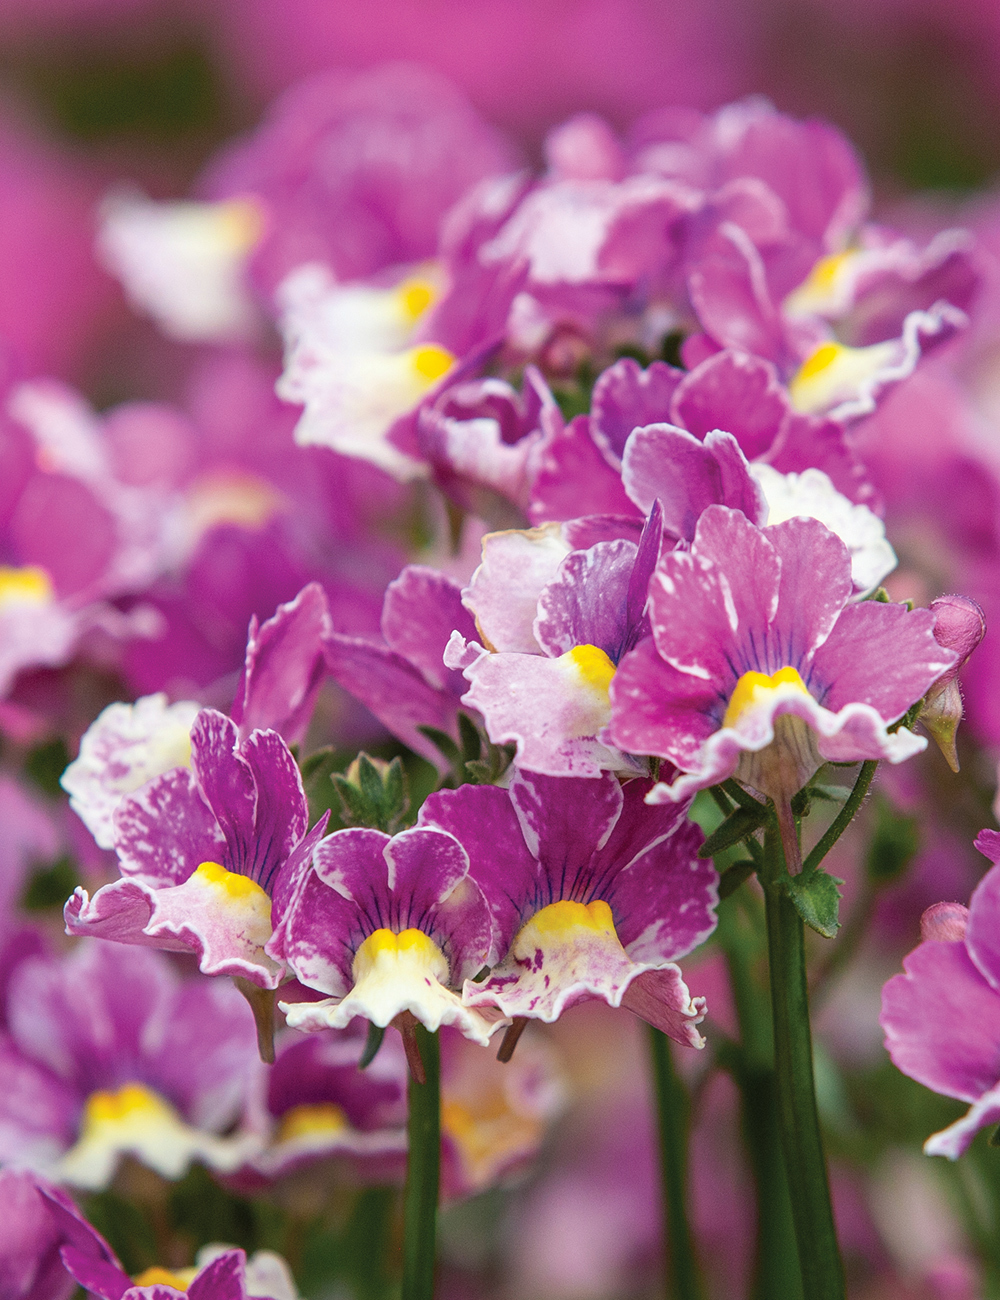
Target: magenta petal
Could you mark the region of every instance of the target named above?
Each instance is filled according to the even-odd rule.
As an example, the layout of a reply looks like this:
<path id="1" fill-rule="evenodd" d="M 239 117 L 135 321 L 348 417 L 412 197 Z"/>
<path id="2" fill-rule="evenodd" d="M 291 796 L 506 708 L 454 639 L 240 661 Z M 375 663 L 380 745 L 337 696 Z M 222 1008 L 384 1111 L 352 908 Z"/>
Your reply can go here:
<path id="1" fill-rule="evenodd" d="M 935 1091 L 972 1103 L 1000 1080 L 1000 997 L 972 962 L 963 943 L 926 942 L 903 959 L 904 973 L 892 977 L 883 988 L 880 1022 L 886 1033 L 886 1048 L 899 1070 Z"/>
<path id="2" fill-rule="evenodd" d="M 604 650 L 615 663 L 619 659 L 628 639 L 628 596 L 637 548 L 629 541 L 600 542 L 585 551 L 572 551 L 563 561 L 555 578 L 546 585 L 539 596 L 534 631 L 535 639 L 548 656 L 557 657 L 580 645 L 595 645 Z"/>
<path id="3" fill-rule="evenodd" d="M 1000 866 L 994 866 L 978 884 L 971 897 L 965 933 L 965 945 L 969 955 L 987 982 L 1000 993 L 1000 927 L 997 922 L 1000 917 Z"/>
<path id="4" fill-rule="evenodd" d="M 634 359 L 625 357 L 601 373 L 594 386 L 591 405 L 591 430 L 594 442 L 599 446 L 612 465 L 620 464 L 627 439 L 634 429 L 667 420 L 673 395 L 685 373 L 661 361 L 655 361 L 644 371 Z"/>
<path id="5" fill-rule="evenodd" d="M 225 839 L 216 819 L 200 794 L 194 774 L 186 768 L 177 768 L 149 782 L 133 795 L 122 800 L 114 814 L 115 842 L 122 873 L 138 875 L 156 884 L 179 884 L 202 862 L 216 860 L 225 850 Z"/>
<path id="6" fill-rule="evenodd" d="M 706 1015 L 706 1002 L 704 998 L 692 998 L 677 966 L 671 965 L 659 970 L 645 971 L 632 981 L 622 997 L 621 1005 L 660 1030 L 681 1045 L 699 1048 L 704 1047 L 704 1040 L 696 1028 Z"/>
<path id="7" fill-rule="evenodd" d="M 532 488 L 528 514 L 534 524 L 573 519 L 586 515 L 606 515 L 637 516 L 639 512 L 624 490 L 619 473 L 602 454 L 591 435 L 587 416 L 578 416 L 550 440 L 541 458 L 541 463 Z"/>
<path id="8" fill-rule="evenodd" d="M 387 729 L 405 744 L 444 772 L 448 770 L 448 762 L 437 748 L 416 728 L 428 725 L 457 739 L 458 702 L 455 697 L 430 685 L 415 665 L 401 655 L 376 642 L 334 633 L 326 642 L 328 669 L 332 677 L 366 706 Z"/>
<path id="9" fill-rule="evenodd" d="M 458 698 L 466 688 L 461 674 L 447 670 L 443 663 L 444 650 L 453 631 L 458 630 L 467 640 L 477 638 L 474 620 L 462 604 L 461 588 L 444 574 L 425 566 L 408 565 L 386 589 L 382 618 L 382 632 L 389 647 L 416 666 L 433 687 L 448 691 Z"/>
<path id="10" fill-rule="evenodd" d="M 247 1296 L 245 1275 L 246 1257 L 242 1249 L 231 1249 L 215 1258 L 197 1274 L 187 1291 L 189 1300 L 246 1300 Z"/>
<path id="11" fill-rule="evenodd" d="M 276 613 L 258 628 L 256 618 L 252 619 L 243 671 L 231 711 L 231 717 L 238 727 L 240 739 L 245 740 L 254 729 L 274 729 L 290 743 L 301 741 L 310 720 L 318 691 L 325 675 L 325 661 L 322 651 L 323 637 L 332 630 L 327 599 L 319 583 L 310 583 L 291 601 L 278 607 Z"/>
<path id="12" fill-rule="evenodd" d="M 774 366 L 758 357 L 727 349 L 706 360 L 685 376 L 674 395 L 670 420 L 686 429 L 696 437 L 703 438 L 715 428 L 733 433 L 748 461 L 765 455 L 774 443 L 789 409 L 787 396 L 780 383 Z"/>
<path id="13" fill-rule="evenodd" d="M 623 658 L 610 688 L 612 711 L 607 733 L 609 740 L 623 751 L 635 754 L 657 754 L 683 765 L 695 764 L 703 743 L 716 729 L 710 711 L 720 703 L 714 683 L 687 673 L 679 672 L 659 656 L 651 636 Z"/>
<path id="14" fill-rule="evenodd" d="M 997 1123 L 1000 1118 L 1000 1085 L 983 1094 L 972 1106 L 966 1115 L 947 1128 L 933 1135 L 924 1143 L 924 1152 L 929 1155 L 941 1155 L 953 1160 L 957 1159 L 964 1153 L 979 1130 Z"/>

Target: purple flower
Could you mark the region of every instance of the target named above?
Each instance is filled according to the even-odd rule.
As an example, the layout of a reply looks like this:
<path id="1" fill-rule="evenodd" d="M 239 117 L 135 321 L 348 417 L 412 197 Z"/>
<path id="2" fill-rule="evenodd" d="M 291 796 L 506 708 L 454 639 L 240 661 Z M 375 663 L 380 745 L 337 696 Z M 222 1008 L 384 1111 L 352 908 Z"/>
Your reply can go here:
<path id="1" fill-rule="evenodd" d="M 232 1180 L 238 1188 L 254 1191 L 319 1160 L 347 1160 L 354 1175 L 369 1181 L 399 1180 L 405 1166 L 407 1065 L 401 1042 L 395 1038 L 382 1044 L 374 1060 L 361 1072 L 357 1066 L 365 1045 L 364 1022 L 356 1020 L 343 1031 L 318 1033 L 306 1037 L 288 1030 L 277 1038 L 275 1064 L 268 1070 L 254 1074 L 255 1094 L 249 1102 L 253 1125 L 267 1140 Z"/>
<path id="2" fill-rule="evenodd" d="M 20 962 L 10 979 L 7 998 L 9 1031 L 0 1042 L 5 1089 L 0 1100 L 1 1158 L 5 1164 L 38 1170 L 55 1179 L 88 1189 L 107 1186 L 123 1156 L 131 1155 L 170 1179 L 180 1177 L 194 1159 L 231 1173 L 261 1145 L 257 1135 L 244 1131 L 220 1136 L 239 1117 L 256 1064 L 253 1020 L 240 995 L 229 985 L 197 979 L 181 982 L 161 954 L 90 942 L 62 958 L 31 956 Z"/>
<path id="3" fill-rule="evenodd" d="M 462 701 L 482 713 L 491 741 L 517 744 L 517 762 L 524 768 L 556 775 L 596 776 L 606 768 L 638 776 L 646 771 L 644 763 L 605 744 L 600 737 L 610 716 L 608 688 L 620 661 L 649 632 L 645 611 L 649 579 L 658 556 L 662 534 L 660 509 L 655 506 L 637 543 L 621 536 L 580 549 L 571 549 L 559 526 L 493 534 L 483 540 L 483 562 L 462 595 L 486 646 L 454 632 L 444 662 L 463 671 L 472 686 Z"/>
<path id="4" fill-rule="evenodd" d="M 704 999 L 692 1000 L 675 961 L 705 940 L 715 927 L 716 873 L 711 863 L 697 858 L 702 832 L 687 820 L 687 807 L 652 807 L 644 802 L 653 782 L 631 780 L 624 785 L 607 773 L 592 782 L 517 771 L 509 792 L 493 787 L 462 787 L 430 796 L 420 813 L 420 825 L 440 826 L 460 840 L 469 855 L 470 870 L 492 907 L 503 959 L 482 983 L 466 980 L 462 997 L 467 1006 L 496 1008 L 506 1016 L 535 1018 L 550 1022 L 578 1001 L 598 996 L 613 1006 L 624 1005 L 683 1044 L 703 1045 L 695 1026 L 704 1016 Z"/>
<path id="5" fill-rule="evenodd" d="M 64 1267 L 76 1282 L 99 1300 L 162 1300 L 178 1300 L 186 1294 L 197 1300 L 248 1300 L 249 1296 L 277 1300 L 298 1300 L 295 1285 L 285 1260 L 271 1251 L 259 1251 L 248 1260 L 243 1250 L 217 1245 L 204 1246 L 197 1254 L 195 1266 L 171 1270 L 153 1265 L 133 1280 L 128 1276 L 107 1241 L 86 1221 L 70 1198 L 59 1189 L 37 1178 L 36 1185 L 61 1246 L 60 1253 Z"/>
<path id="6" fill-rule="evenodd" d="M 494 941 L 492 918 L 481 890 L 470 876 L 468 855 L 452 834 L 420 826 L 391 837 L 371 829 L 339 830 L 318 843 L 276 912 L 277 925 L 268 951 L 289 966 L 302 983 L 328 995 L 323 1001 L 280 1004 L 290 1026 L 310 1030 L 345 1027 L 355 1015 L 383 1028 L 396 1021 L 407 1041 L 408 1016 L 418 1019 L 433 1033 L 443 1024 L 454 1024 L 468 1037 L 485 1044 L 496 1026 L 478 1012 L 465 1007 L 455 990 L 492 960 Z"/>
<path id="7" fill-rule="evenodd" d="M 173 767 L 123 799 L 114 812 L 114 842 L 123 878 L 100 888 L 92 900 L 81 886 L 65 905 L 67 932 L 196 953 L 203 973 L 237 975 L 264 989 L 277 988 L 285 969 L 263 950 L 271 935 L 271 899 L 298 861 L 307 858 L 324 829 L 321 821 L 307 837 L 308 810 L 299 772 L 291 753 L 276 731 L 254 731 L 241 743 L 235 723 L 214 710 L 202 710 L 190 732 L 191 767 Z"/>
<path id="8" fill-rule="evenodd" d="M 713 504 L 700 517 L 691 550 L 662 556 L 649 588 L 652 635 L 623 660 L 611 685 L 612 717 L 606 733 L 611 742 L 633 753 L 660 754 L 681 770 L 672 784 L 659 783 L 651 798 L 680 799 L 732 775 L 773 798 L 787 798 L 806 783 L 823 762 L 886 758 L 897 763 L 926 747 L 926 741 L 906 729 L 887 731 L 956 659 L 934 639 L 932 612 L 872 601 L 852 604 L 851 560 L 843 543 L 816 520 L 797 518 L 760 530 L 739 512 Z"/>
<path id="9" fill-rule="evenodd" d="M 972 893 L 967 916 L 954 915 L 954 905 L 938 904 L 922 943 L 903 960 L 904 973 L 892 977 L 883 988 L 880 1022 L 886 1034 L 886 1047 L 898 1069 L 934 1091 L 972 1104 L 966 1116 L 928 1139 L 923 1150 L 955 1159 L 965 1151 L 978 1130 L 1000 1120 L 1000 897 L 1000 867 L 993 865 Z M 984 829 L 974 843 L 994 865 L 1000 861 L 1000 833 Z M 945 907 L 953 909 L 946 925 L 938 913 Z"/>

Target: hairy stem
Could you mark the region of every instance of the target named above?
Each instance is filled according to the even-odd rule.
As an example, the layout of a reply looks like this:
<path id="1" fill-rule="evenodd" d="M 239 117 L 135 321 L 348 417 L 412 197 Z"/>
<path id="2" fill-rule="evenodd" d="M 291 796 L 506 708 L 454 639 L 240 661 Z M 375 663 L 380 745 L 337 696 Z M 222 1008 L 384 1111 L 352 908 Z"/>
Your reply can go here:
<path id="1" fill-rule="evenodd" d="M 440 1058 L 438 1037 L 417 1023 L 414 1030 L 426 1081 L 418 1082 L 411 1076 L 409 1082 L 408 1159 L 405 1191 L 402 1300 L 433 1300 L 440 1155 Z"/>
<path id="2" fill-rule="evenodd" d="M 667 1036 L 650 1025 L 649 1033 L 657 1107 L 668 1267 L 667 1295 L 673 1300 L 702 1300 L 703 1293 L 687 1207 L 687 1166 L 690 1105 L 686 1090 L 676 1073 Z"/>
<path id="3" fill-rule="evenodd" d="M 862 763 L 852 791 L 828 829 L 807 856 L 803 865 L 803 870 L 808 873 L 818 867 L 821 862 L 852 821 L 867 793 L 879 764 L 874 760 L 869 760 Z"/>

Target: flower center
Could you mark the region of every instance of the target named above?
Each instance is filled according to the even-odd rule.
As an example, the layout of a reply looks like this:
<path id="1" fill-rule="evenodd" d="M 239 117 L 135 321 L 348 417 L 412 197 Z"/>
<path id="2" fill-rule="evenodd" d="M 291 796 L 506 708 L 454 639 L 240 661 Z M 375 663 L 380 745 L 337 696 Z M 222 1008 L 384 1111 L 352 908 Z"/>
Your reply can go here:
<path id="1" fill-rule="evenodd" d="M 856 395 L 866 383 L 875 379 L 879 372 L 898 359 L 899 347 L 897 340 L 857 348 L 832 341 L 821 343 L 804 362 L 788 384 L 793 408 L 802 413 L 818 412 Z"/>
<path id="2" fill-rule="evenodd" d="M 40 605 L 48 603 L 53 597 L 53 588 L 48 573 L 39 566 L 30 565 L 23 567 L 0 566 L 0 608 L 16 605 Z"/>
<path id="3" fill-rule="evenodd" d="M 283 1142 L 316 1135 L 332 1135 L 343 1131 L 349 1127 L 345 1113 L 341 1107 L 331 1102 L 312 1103 L 294 1106 L 281 1117 L 276 1134 L 276 1141 Z"/>
<path id="4" fill-rule="evenodd" d="M 412 927 L 397 934 L 386 928 L 380 928 L 371 934 L 359 947 L 355 955 L 352 968 L 355 984 L 374 982 L 393 981 L 407 977 L 432 978 L 445 985 L 449 975 L 448 963 L 440 949 L 424 932 Z"/>
<path id="5" fill-rule="evenodd" d="M 585 683 L 596 691 L 606 695 L 617 668 L 604 650 L 592 644 L 582 644 L 576 646 L 561 657 L 565 661 L 572 663 Z"/>
<path id="6" fill-rule="evenodd" d="M 734 727 L 746 710 L 765 701 L 768 694 L 780 692 L 785 695 L 796 692 L 809 695 L 797 668 L 786 666 L 769 675 L 754 671 L 745 672 L 739 679 L 730 699 L 722 723 L 723 727 Z"/>
<path id="7" fill-rule="evenodd" d="M 610 906 L 603 900 L 598 899 L 586 904 L 568 900 L 560 900 L 545 907 L 536 913 L 522 930 L 522 934 L 530 927 L 535 937 L 551 943 L 569 939 L 573 934 L 583 930 L 614 938 L 618 942 Z"/>
<path id="8" fill-rule="evenodd" d="M 400 306 L 405 316 L 414 324 L 422 317 L 438 297 L 438 291 L 435 285 L 428 280 L 419 278 L 412 278 L 403 282 L 396 290 Z"/>
<path id="9" fill-rule="evenodd" d="M 455 363 L 455 356 L 445 348 L 437 344 L 429 343 L 413 348 L 409 354 L 415 374 L 430 387 L 446 374 Z"/>
<path id="10" fill-rule="evenodd" d="M 133 1278 L 134 1285 L 138 1287 L 148 1287 L 158 1285 L 164 1285 L 185 1293 L 199 1270 L 194 1266 L 175 1271 L 171 1271 L 159 1266 L 152 1266 Z"/>

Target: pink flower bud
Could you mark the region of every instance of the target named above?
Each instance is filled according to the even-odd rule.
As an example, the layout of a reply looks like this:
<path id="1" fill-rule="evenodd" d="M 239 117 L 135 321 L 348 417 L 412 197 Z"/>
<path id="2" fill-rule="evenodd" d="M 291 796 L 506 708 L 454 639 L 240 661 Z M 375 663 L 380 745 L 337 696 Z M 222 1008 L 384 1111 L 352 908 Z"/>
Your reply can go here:
<path id="1" fill-rule="evenodd" d="M 934 637 L 945 648 L 953 651 L 959 656 L 956 664 L 939 679 L 938 685 L 942 685 L 953 679 L 983 638 L 986 631 L 985 617 L 979 605 L 972 598 L 956 595 L 947 595 L 933 601 L 928 608 L 935 613 Z"/>
<path id="2" fill-rule="evenodd" d="M 941 902 L 931 906 L 923 912 L 920 923 L 921 937 L 924 941 L 957 942 L 963 941 L 969 914 L 968 908 L 956 902 Z"/>

